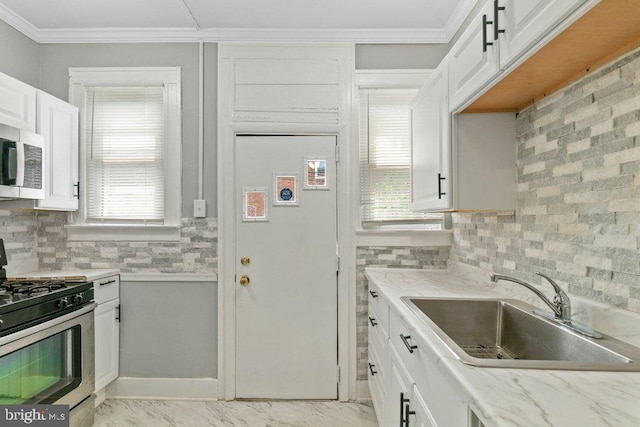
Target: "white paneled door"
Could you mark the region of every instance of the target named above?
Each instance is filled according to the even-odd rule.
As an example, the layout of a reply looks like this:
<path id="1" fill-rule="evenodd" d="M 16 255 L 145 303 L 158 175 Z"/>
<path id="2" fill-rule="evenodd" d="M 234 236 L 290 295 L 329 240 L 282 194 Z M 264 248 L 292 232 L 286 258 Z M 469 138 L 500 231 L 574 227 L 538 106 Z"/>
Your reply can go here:
<path id="1" fill-rule="evenodd" d="M 236 195 L 236 398 L 337 399 L 337 217 L 336 136 L 241 136 L 236 138 L 236 170 L 235 181 Z"/>

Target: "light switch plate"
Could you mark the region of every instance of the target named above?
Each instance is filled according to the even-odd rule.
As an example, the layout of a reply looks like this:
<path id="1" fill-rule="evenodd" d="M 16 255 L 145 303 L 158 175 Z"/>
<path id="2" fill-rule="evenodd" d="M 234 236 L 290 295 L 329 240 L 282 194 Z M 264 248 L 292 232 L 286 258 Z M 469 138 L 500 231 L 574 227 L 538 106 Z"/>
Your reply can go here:
<path id="1" fill-rule="evenodd" d="M 206 217 L 206 201 L 204 200 L 194 200 L 193 211 L 194 209 L 194 217 L 197 218 L 202 218 Z"/>

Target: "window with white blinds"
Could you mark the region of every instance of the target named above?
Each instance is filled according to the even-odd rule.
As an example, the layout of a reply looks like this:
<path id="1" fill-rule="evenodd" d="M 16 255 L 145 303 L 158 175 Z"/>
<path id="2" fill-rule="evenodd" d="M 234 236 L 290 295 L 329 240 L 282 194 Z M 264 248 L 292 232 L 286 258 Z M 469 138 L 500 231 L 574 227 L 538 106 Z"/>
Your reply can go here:
<path id="1" fill-rule="evenodd" d="M 432 222 L 440 222 L 441 215 L 427 215 L 409 210 L 410 198 L 410 116 L 409 105 L 419 89 L 382 89 L 363 89 L 359 90 L 360 108 L 360 179 L 361 201 L 361 219 L 364 227 L 379 224 Z"/>
<path id="2" fill-rule="evenodd" d="M 164 216 L 165 184 L 165 89 L 162 85 L 134 87 L 86 87 L 86 148 L 85 152 L 86 182 L 85 190 L 86 202 L 86 222 L 139 222 L 162 223 Z"/>

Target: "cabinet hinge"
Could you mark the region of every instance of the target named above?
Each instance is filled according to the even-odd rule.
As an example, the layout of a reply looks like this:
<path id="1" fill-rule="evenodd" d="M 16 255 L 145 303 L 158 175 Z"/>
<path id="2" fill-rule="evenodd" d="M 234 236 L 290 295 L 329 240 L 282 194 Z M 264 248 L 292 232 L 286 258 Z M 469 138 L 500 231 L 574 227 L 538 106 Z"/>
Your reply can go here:
<path id="1" fill-rule="evenodd" d="M 119 306 L 116 306 L 116 316 L 115 320 L 117 320 L 119 324 L 121 321 L 121 305 L 117 305 Z"/>
<path id="2" fill-rule="evenodd" d="M 337 366 L 336 373 L 336 379 L 339 384 L 341 377 L 340 370 L 340 366 Z"/>
<path id="3" fill-rule="evenodd" d="M 339 163 L 340 159 L 340 146 L 338 145 L 336 145 L 335 152 L 335 159 L 336 163 Z"/>

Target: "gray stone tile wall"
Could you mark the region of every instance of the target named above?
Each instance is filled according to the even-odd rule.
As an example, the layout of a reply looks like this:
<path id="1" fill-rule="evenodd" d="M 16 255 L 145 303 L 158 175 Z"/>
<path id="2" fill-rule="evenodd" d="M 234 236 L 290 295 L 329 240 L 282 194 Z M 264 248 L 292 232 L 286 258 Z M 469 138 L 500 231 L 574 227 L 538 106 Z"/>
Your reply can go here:
<path id="1" fill-rule="evenodd" d="M 184 218 L 181 223 L 181 236 L 179 242 L 146 242 L 68 241 L 66 227 L 68 214 L 56 212 L 38 213 L 37 248 L 41 269 L 90 269 L 118 268 L 125 273 L 198 273 L 217 274 L 217 220 L 213 218 L 198 219 Z"/>
<path id="2" fill-rule="evenodd" d="M 640 51 L 635 51 L 594 72 L 567 88 L 546 98 L 517 115 L 517 152 L 518 204 L 515 212 L 459 213 L 453 215 L 454 237 L 451 260 L 519 277 L 539 283 L 534 273 L 540 271 L 558 279 L 559 283 L 571 293 L 640 314 Z"/>
<path id="3" fill-rule="evenodd" d="M 368 340 L 368 282 L 364 274 L 365 267 L 392 268 L 446 269 L 449 256 L 449 247 L 357 247 L 356 252 L 356 316 L 357 338 L 357 380 L 367 380 Z"/>
<path id="4" fill-rule="evenodd" d="M 13 211 L 0 209 L 0 237 L 4 242 L 9 265 L 15 262 L 37 257 L 36 246 L 37 216 L 35 212 L 21 211 Z"/>

